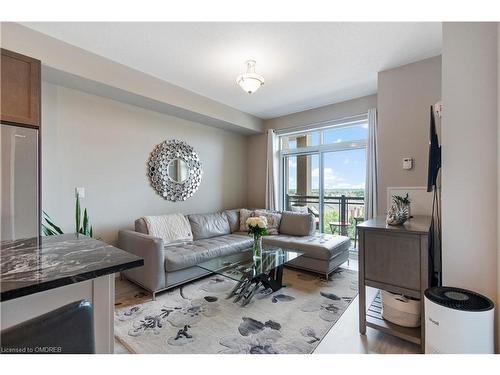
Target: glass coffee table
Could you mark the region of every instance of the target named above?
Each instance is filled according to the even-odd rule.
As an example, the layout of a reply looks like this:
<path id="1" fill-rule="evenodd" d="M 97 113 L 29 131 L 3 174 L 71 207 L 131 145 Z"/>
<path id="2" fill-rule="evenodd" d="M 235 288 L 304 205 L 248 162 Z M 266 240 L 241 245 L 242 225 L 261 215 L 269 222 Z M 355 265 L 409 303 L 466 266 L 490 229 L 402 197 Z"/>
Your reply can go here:
<path id="1" fill-rule="evenodd" d="M 265 289 L 272 289 L 273 292 L 278 290 L 282 287 L 283 267 L 285 264 L 301 256 L 304 253 L 293 250 L 274 246 L 263 245 L 262 259 L 253 260 L 253 253 L 251 248 L 238 253 L 220 257 L 211 260 L 197 265 L 198 267 L 231 279 L 238 282 L 228 295 L 227 298 L 235 297 L 233 302 L 241 301 L 241 305 L 244 306 L 249 303 L 256 292 L 262 287 Z"/>

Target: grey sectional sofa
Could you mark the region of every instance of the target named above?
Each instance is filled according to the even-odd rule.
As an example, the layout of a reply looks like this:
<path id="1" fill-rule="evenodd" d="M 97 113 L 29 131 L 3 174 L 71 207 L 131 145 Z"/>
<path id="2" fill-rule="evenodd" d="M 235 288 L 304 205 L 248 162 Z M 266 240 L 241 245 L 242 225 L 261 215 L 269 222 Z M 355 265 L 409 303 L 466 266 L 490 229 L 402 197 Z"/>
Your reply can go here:
<path id="1" fill-rule="evenodd" d="M 148 235 L 147 222 L 142 218 L 135 221 L 135 231 L 121 230 L 118 237 L 118 247 L 144 258 L 144 266 L 122 272 L 123 276 L 151 292 L 154 299 L 156 293 L 204 276 L 210 273 L 195 265 L 216 257 L 229 255 L 237 261 L 243 250 L 252 246 L 253 240 L 247 233 L 240 231 L 239 210 L 228 210 L 220 213 L 188 215 L 193 235 L 193 242 L 165 246 L 162 239 Z M 263 238 L 265 244 L 279 246 L 304 252 L 304 255 L 289 263 L 288 266 L 323 274 L 327 277 L 334 270 L 349 259 L 350 238 L 325 234 L 315 234 L 315 223 L 313 214 L 283 212 L 278 235 L 270 235 Z"/>

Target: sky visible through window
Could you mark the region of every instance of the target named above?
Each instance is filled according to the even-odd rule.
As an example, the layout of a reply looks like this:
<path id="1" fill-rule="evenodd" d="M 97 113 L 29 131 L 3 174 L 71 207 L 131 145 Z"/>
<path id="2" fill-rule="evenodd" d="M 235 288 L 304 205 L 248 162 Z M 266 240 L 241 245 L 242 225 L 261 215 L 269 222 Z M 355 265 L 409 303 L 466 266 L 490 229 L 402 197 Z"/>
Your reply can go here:
<path id="1" fill-rule="evenodd" d="M 366 149 L 353 149 L 344 151 L 328 152 L 324 153 L 324 184 L 325 194 L 328 195 L 328 190 L 353 189 L 364 189 L 365 183 L 366 157 Z M 367 130 L 365 126 L 358 126 L 348 128 L 324 130 L 323 135 L 324 144 L 330 144 L 338 142 L 365 139 L 367 138 Z M 288 158 L 288 187 L 289 191 L 295 191 L 297 184 L 297 159 L 295 155 Z M 311 189 L 317 193 L 319 189 L 319 155 L 311 155 Z"/>

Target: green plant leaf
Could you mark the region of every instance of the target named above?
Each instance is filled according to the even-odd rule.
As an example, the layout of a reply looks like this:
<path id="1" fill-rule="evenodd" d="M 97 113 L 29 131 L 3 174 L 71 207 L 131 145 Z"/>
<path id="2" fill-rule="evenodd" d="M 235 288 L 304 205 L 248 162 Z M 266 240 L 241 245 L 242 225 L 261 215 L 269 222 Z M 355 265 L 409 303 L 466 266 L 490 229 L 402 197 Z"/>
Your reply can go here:
<path id="1" fill-rule="evenodd" d="M 45 220 L 45 223 L 42 223 L 42 230 L 45 235 L 52 235 L 63 234 L 63 233 L 62 229 L 58 226 L 54 224 L 54 223 L 48 214 L 44 211 L 42 211 L 43 215 L 43 220 Z"/>
<path id="2" fill-rule="evenodd" d="M 87 235 L 89 235 L 89 225 L 88 216 L 86 208 L 84 210 L 83 220 L 82 229 L 82 234 Z"/>
<path id="3" fill-rule="evenodd" d="M 92 237 L 93 237 L 93 228 L 94 227 L 90 226 L 90 231 L 89 236 Z"/>
<path id="4" fill-rule="evenodd" d="M 45 220 L 47 223 L 56 234 L 63 234 L 63 233 L 62 229 L 53 223 L 49 218 L 45 218 Z"/>
<path id="5" fill-rule="evenodd" d="M 49 228 L 43 224 L 42 225 L 42 230 L 44 235 L 47 236 L 55 235 L 57 233 L 55 233 Z"/>
<path id="6" fill-rule="evenodd" d="M 76 199 L 75 216 L 75 229 L 76 233 L 81 233 L 81 229 L 80 224 L 81 213 L 79 197 L 80 196 L 76 195 Z"/>

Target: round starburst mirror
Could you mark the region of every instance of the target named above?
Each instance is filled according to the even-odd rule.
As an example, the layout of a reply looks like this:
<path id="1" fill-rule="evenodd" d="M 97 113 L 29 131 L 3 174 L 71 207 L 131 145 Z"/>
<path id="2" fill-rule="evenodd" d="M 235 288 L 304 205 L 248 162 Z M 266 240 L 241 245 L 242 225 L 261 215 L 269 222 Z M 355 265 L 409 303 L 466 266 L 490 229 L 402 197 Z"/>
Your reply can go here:
<path id="1" fill-rule="evenodd" d="M 148 163 L 148 174 L 152 186 L 156 192 L 166 200 L 174 201 L 184 201 L 193 195 L 197 190 L 201 182 L 202 170 L 201 163 L 198 155 L 193 148 L 183 141 L 175 140 L 167 140 L 157 145 L 151 153 Z"/>

